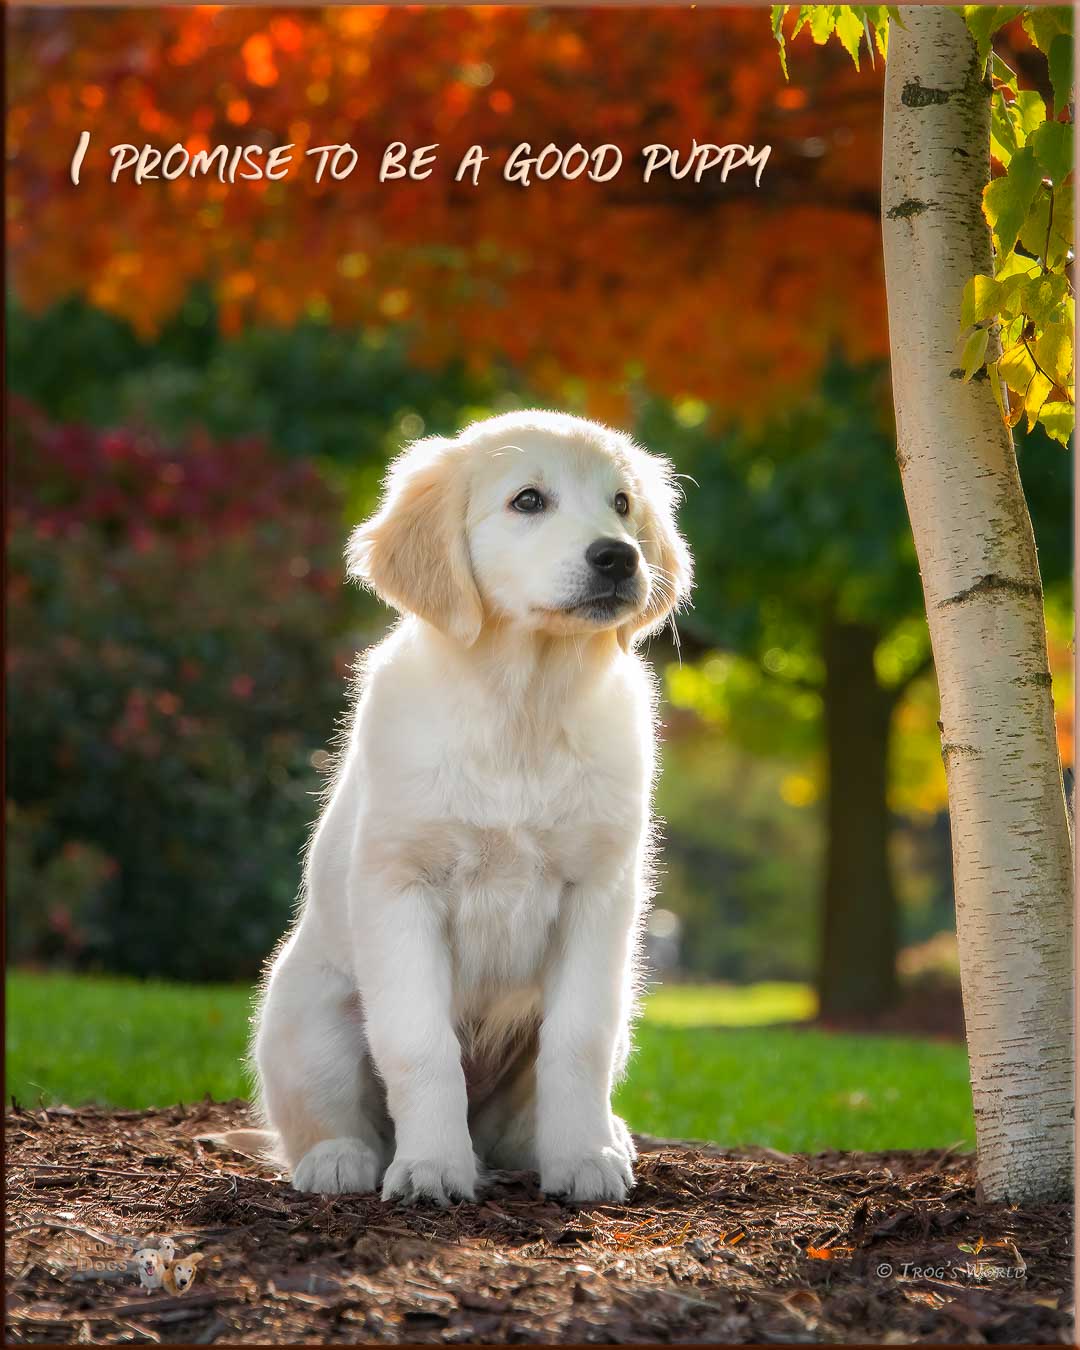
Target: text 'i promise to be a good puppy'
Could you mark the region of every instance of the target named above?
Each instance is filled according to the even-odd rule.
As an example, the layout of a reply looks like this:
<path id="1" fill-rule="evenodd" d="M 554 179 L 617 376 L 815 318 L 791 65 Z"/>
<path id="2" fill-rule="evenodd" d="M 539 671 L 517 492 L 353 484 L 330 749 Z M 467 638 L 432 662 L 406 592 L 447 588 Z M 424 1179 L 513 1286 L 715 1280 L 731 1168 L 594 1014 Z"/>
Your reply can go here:
<path id="1" fill-rule="evenodd" d="M 120 143 L 109 148 L 109 181 L 143 183 L 187 177 L 211 177 L 223 182 L 281 180 L 306 163 L 315 182 L 348 180 L 361 164 L 361 154 L 349 143 L 314 146 L 297 155 L 295 144 L 272 146 L 252 144 L 192 150 L 179 141 L 164 150 L 149 144 Z M 535 152 L 530 142 L 522 142 L 500 156 L 501 168 L 495 171 L 504 181 L 523 187 L 550 180 L 608 182 L 628 168 L 623 150 L 609 142 L 588 150 L 580 141 L 565 150 L 551 142 Z M 681 149 L 657 143 L 643 147 L 637 155 L 639 179 L 647 184 L 658 179 L 687 180 L 699 185 L 707 176 L 725 183 L 732 172 L 743 168 L 751 172 L 758 187 L 772 147 L 694 141 Z M 382 183 L 403 179 L 422 182 L 439 170 L 438 144 L 409 148 L 403 141 L 389 143 L 380 156 L 377 178 Z M 473 145 L 458 159 L 453 180 L 478 186 L 492 156 L 480 145 Z M 91 138 L 89 131 L 81 132 L 69 169 L 72 181 L 78 186 Z"/>

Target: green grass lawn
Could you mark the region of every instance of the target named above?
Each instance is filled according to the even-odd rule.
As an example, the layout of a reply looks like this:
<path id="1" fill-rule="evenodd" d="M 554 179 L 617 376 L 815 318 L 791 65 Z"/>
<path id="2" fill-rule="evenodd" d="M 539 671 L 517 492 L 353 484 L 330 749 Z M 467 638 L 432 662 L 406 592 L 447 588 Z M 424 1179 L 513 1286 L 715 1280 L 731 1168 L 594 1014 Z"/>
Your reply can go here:
<path id="1" fill-rule="evenodd" d="M 974 1142 L 964 1047 L 905 1037 L 842 1035 L 785 1025 L 813 1014 L 812 994 L 802 986 L 770 984 L 738 989 L 726 986 L 667 986 L 648 998 L 627 1080 L 618 1092 L 617 1105 L 634 1128 L 663 1136 L 716 1140 L 726 1145 L 763 1144 L 784 1150 L 918 1148 Z M 248 1095 L 243 1063 L 251 992 L 230 986 L 196 986 L 13 972 L 7 978 L 6 1090 L 23 1104 L 96 1102 L 131 1108 Z"/>

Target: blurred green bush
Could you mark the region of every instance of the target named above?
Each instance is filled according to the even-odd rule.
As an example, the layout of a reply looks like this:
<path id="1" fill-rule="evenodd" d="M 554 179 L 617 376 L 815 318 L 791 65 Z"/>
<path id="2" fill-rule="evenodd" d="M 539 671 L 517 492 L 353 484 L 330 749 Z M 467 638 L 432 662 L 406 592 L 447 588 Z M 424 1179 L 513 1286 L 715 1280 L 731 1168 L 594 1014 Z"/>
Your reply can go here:
<path id="1" fill-rule="evenodd" d="M 327 755 L 322 747 L 343 706 L 343 678 L 358 635 L 347 630 L 373 611 L 342 585 L 339 500 L 309 463 L 274 458 L 258 441 L 218 441 L 196 434 L 168 446 L 150 432 L 96 430 L 80 425 L 57 425 L 24 403 L 9 407 L 8 703 L 8 958 L 197 979 L 249 977 L 281 934 L 296 892 L 300 851 Z"/>
<path id="2" fill-rule="evenodd" d="M 355 651 L 384 632 L 387 612 L 343 582 L 340 556 L 348 524 L 372 507 L 387 460 L 403 442 L 515 403 L 493 398 L 495 376 L 480 377 L 459 366 L 433 372 L 409 365 L 403 334 L 375 337 L 310 318 L 289 329 L 255 328 L 226 339 L 207 295 L 196 287 L 175 319 L 151 341 L 141 340 L 129 325 L 74 299 L 35 316 L 8 302 L 9 441 L 8 952 L 13 961 L 199 979 L 249 979 L 282 933 L 298 889 L 300 851 L 316 809 L 328 738 L 345 709 L 345 674 Z"/>

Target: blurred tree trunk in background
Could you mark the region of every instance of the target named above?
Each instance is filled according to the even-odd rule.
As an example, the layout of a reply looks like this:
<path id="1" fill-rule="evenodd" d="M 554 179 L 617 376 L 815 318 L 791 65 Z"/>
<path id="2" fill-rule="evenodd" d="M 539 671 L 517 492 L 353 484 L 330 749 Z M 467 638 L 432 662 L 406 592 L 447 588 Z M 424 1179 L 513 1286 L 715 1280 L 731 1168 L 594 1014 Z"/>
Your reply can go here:
<path id="1" fill-rule="evenodd" d="M 881 635 L 869 624 L 845 622 L 830 618 L 823 633 L 825 738 L 828 778 L 825 860 L 821 923 L 822 941 L 818 981 L 821 1016 L 828 1020 L 873 1015 L 894 1004 L 897 994 L 898 913 L 888 854 L 887 758 L 894 696 L 878 683 L 873 657 Z"/>

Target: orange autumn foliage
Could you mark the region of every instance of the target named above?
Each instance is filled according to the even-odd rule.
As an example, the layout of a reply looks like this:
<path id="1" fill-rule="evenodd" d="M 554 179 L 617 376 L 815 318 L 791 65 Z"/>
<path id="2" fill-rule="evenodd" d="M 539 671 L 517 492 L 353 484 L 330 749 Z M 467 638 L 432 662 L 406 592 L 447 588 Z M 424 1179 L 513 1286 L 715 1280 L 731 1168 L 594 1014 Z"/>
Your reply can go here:
<path id="1" fill-rule="evenodd" d="M 275 10 L 207 6 L 149 11 L 22 10 L 10 16 L 9 253 L 16 290 L 35 309 L 75 292 L 151 334 L 174 312 L 194 281 L 209 281 L 228 331 L 257 320 L 288 325 L 307 312 L 348 324 L 412 323 L 419 359 L 435 361 L 463 353 L 476 364 L 509 358 L 552 394 L 579 383 L 597 413 L 619 409 L 628 377 L 641 375 L 655 391 L 752 413 L 806 387 L 833 346 L 856 360 L 885 355 L 886 337 L 878 212 L 881 67 L 856 72 L 838 47 L 815 48 L 803 36 L 786 85 L 765 13 L 759 9 L 590 10 L 358 8 Z M 109 148 L 123 141 L 166 148 L 179 141 L 192 150 L 220 145 L 295 143 L 293 167 L 285 180 L 220 183 L 214 178 L 110 184 Z M 624 170 L 608 183 L 551 181 L 524 188 L 501 178 L 503 156 L 521 140 L 533 146 L 616 143 L 626 155 Z M 654 141 L 687 151 L 696 140 L 773 146 L 759 188 L 747 170 L 694 183 L 659 176 L 642 184 L 640 151 Z M 424 182 L 377 182 L 382 151 L 393 140 L 440 147 L 434 174 Z M 349 141 L 360 160 L 348 179 L 315 183 L 309 147 Z M 490 155 L 478 185 L 453 180 L 460 157 L 476 142 Z M 79 187 L 71 184 L 68 166 L 81 130 L 93 133 Z"/>

